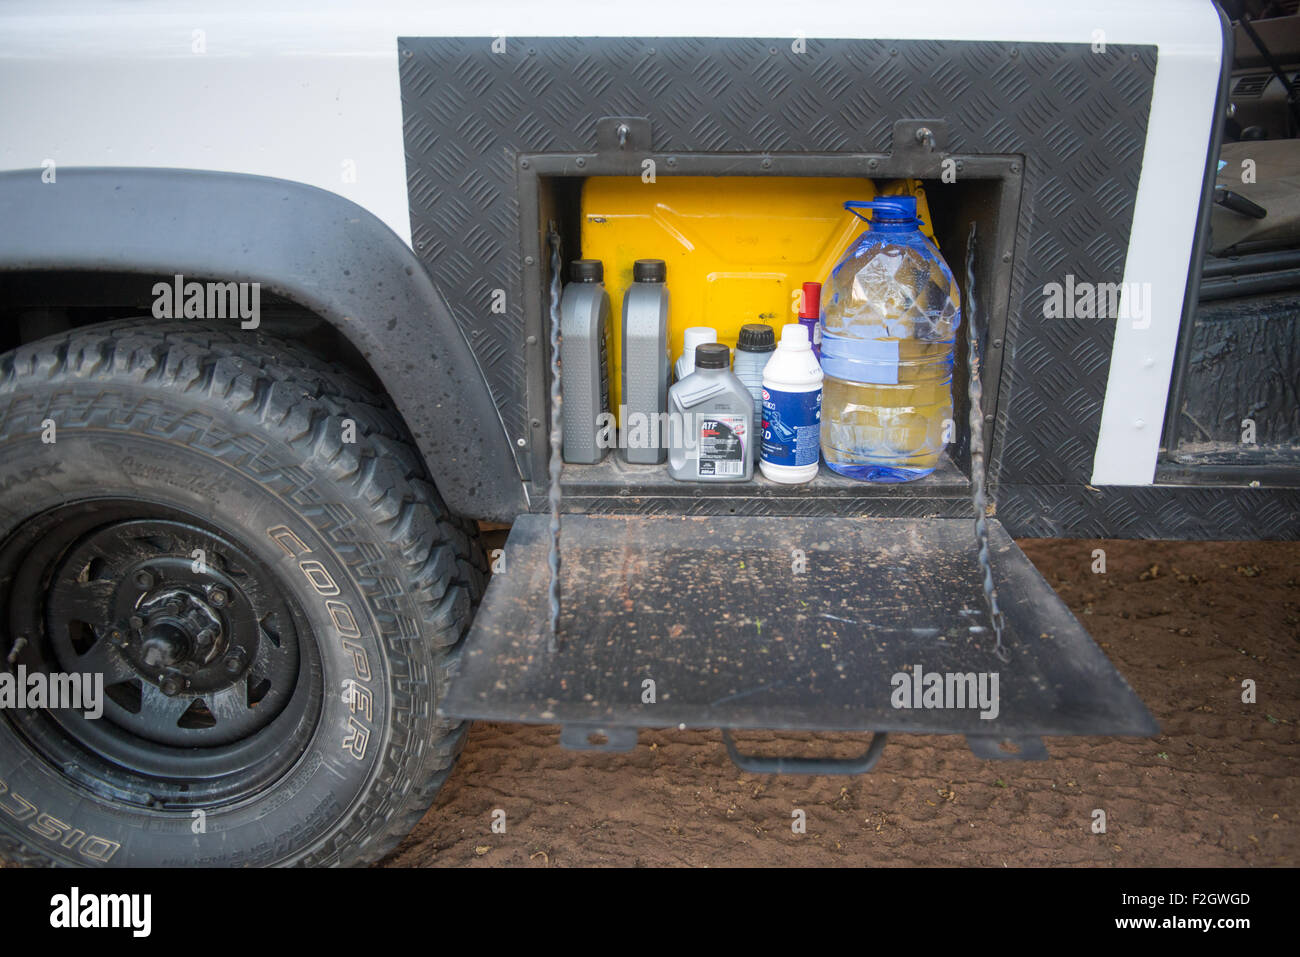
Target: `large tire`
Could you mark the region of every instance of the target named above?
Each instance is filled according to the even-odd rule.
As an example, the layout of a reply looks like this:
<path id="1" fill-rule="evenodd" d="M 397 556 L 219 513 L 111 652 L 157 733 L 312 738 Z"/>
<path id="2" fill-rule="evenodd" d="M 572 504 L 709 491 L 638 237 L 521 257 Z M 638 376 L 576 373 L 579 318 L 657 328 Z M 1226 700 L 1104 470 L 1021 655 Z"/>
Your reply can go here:
<path id="1" fill-rule="evenodd" d="M 69 709 L 0 709 L 0 855 L 12 862 L 101 865 L 348 865 L 374 861 L 392 848 L 427 810 L 462 746 L 465 727 L 435 713 L 483 585 L 485 567 L 473 526 L 450 517 L 390 404 L 346 373 L 293 344 L 195 323 L 130 320 L 45 339 L 0 356 L 0 670 L 17 648 L 12 670 L 105 673 L 105 712 L 97 721 Z"/>

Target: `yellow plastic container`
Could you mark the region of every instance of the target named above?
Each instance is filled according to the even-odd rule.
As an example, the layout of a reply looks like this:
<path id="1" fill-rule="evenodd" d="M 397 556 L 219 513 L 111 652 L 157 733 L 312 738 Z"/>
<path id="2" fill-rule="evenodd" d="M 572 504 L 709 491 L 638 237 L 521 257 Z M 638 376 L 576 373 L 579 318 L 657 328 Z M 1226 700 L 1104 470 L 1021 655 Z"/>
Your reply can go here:
<path id="1" fill-rule="evenodd" d="M 683 330 L 699 324 L 716 328 L 719 341 L 734 347 L 742 325 L 757 321 L 773 325 L 779 338 L 781 324 L 797 321 L 801 285 L 808 281 L 825 282 L 835 264 L 863 229 L 861 221 L 841 206 L 846 199 L 871 200 L 878 194 L 876 184 L 866 178 L 738 177 L 661 177 L 653 184 L 636 177 L 593 177 L 585 181 L 581 204 L 581 256 L 602 260 L 613 314 L 612 340 L 609 344 L 611 408 L 617 410 L 621 403 L 621 311 L 624 292 L 631 281 L 634 260 L 659 257 L 667 262 L 671 362 L 681 354 Z M 882 194 L 915 193 L 925 233 L 932 236 L 924 193 L 916 180 L 896 180 L 879 187 Z"/>
<path id="2" fill-rule="evenodd" d="M 681 354 L 683 331 L 690 326 L 710 326 L 718 330 L 718 340 L 734 348 L 741 325 L 765 321 L 779 331 L 781 324 L 797 321 L 798 295 L 804 281 L 824 281 L 851 241 L 863 231 L 861 221 L 841 207 L 846 199 L 872 199 L 877 194 L 873 182 L 865 178 L 729 177 L 662 177 L 649 185 L 637 177 L 592 177 L 585 182 L 582 197 L 581 237 L 582 257 L 602 260 L 614 318 L 609 350 L 612 409 L 621 405 L 621 307 L 636 258 L 665 259 L 669 294 L 669 344 L 672 362 Z"/>

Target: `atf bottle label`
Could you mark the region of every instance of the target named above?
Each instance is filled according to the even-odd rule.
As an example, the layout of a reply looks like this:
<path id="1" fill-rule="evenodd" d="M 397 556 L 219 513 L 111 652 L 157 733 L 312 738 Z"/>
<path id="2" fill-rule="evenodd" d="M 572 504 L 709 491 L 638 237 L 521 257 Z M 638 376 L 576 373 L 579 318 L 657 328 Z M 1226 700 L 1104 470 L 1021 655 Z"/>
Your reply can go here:
<path id="1" fill-rule="evenodd" d="M 770 464 L 782 466 L 802 466 L 817 463 L 819 458 L 819 440 L 822 394 L 821 388 L 811 391 L 789 392 L 762 388 L 763 423 L 761 458 Z"/>
<path id="2" fill-rule="evenodd" d="M 745 433 L 748 416 L 712 415 L 700 418 L 698 440 L 699 444 L 698 475 L 702 477 L 731 476 L 743 476 L 745 471 L 744 457 L 748 442 Z"/>

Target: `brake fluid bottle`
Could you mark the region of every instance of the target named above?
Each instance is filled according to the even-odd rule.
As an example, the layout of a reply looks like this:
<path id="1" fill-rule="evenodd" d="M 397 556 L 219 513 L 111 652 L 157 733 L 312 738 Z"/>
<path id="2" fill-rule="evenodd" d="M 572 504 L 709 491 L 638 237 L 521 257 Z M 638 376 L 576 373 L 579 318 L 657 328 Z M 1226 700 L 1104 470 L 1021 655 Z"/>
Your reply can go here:
<path id="1" fill-rule="evenodd" d="M 822 415 L 823 373 L 812 350 L 806 327 L 797 323 L 783 326 L 781 342 L 764 368 L 762 378 L 762 447 L 760 469 L 765 477 L 782 484 L 797 484 L 810 481 L 816 477 L 819 467 L 819 435 Z"/>
<path id="2" fill-rule="evenodd" d="M 953 276 L 934 243 L 920 232 L 914 196 L 890 196 L 870 202 L 845 202 L 845 207 L 862 217 L 861 208 L 874 211 L 868 227 L 833 271 L 821 294 L 822 366 L 825 374 L 821 436 L 822 453 L 830 469 L 854 479 L 885 483 L 915 480 L 934 471 L 945 446 L 945 423 L 953 419 L 951 388 L 954 343 L 960 322 L 960 294 Z"/>

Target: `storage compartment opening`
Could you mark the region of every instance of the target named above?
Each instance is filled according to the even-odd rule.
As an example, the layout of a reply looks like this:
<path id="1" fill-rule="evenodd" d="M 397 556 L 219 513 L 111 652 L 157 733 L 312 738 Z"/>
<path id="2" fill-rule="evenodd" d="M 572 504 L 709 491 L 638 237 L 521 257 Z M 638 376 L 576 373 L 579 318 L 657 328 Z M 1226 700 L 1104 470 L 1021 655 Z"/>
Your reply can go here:
<path id="1" fill-rule="evenodd" d="M 841 215 L 843 200 L 868 198 L 861 185 L 874 186 L 876 194 L 900 192 L 901 176 L 702 176 L 691 173 L 665 175 L 661 163 L 655 184 L 626 174 L 620 180 L 651 191 L 661 184 L 716 186 L 716 201 L 724 210 L 729 190 L 751 204 L 756 196 L 742 183 L 764 183 L 779 208 L 761 225 L 778 233 L 774 247 L 783 266 L 751 275 L 726 275 L 728 256 L 736 250 L 691 250 L 696 259 L 688 268 L 712 270 L 709 282 L 693 275 L 693 295 L 674 295 L 674 278 L 680 288 L 682 251 L 640 247 L 635 229 L 627 229 L 627 242 L 617 238 L 591 242 L 593 212 L 584 208 L 584 196 L 607 196 L 614 179 L 598 169 L 593 175 L 578 175 L 571 160 L 560 173 L 538 172 L 529 178 L 537 198 L 538 242 L 544 284 L 537 305 L 543 344 L 548 341 L 550 268 L 547 228 L 553 222 L 562 240 L 564 276 L 574 258 L 601 258 L 610 297 L 611 353 L 617 349 L 623 290 L 630 281 L 635 258 L 667 259 L 670 303 L 670 362 L 682 352 L 681 329 L 696 325 L 721 326 L 719 340 L 735 346 L 734 330 L 746 322 L 767 322 L 779 338 L 781 325 L 797 320 L 795 292 L 803 281 L 825 282 L 841 253 L 867 227 L 857 220 L 847 233 L 832 224 L 821 230 L 790 215 L 801 194 L 816 194 L 827 214 Z M 752 482 L 718 484 L 679 482 L 669 477 L 666 465 L 628 465 L 617 449 L 610 449 L 599 464 L 587 465 L 565 463 L 561 479 L 566 491 L 585 496 L 831 497 L 836 499 L 878 496 L 966 497 L 970 486 L 968 370 L 969 309 L 965 259 L 970 223 L 977 223 L 976 299 L 985 340 L 984 412 L 992 415 L 999 369 L 1001 334 L 1005 323 L 1018 188 L 1011 158 L 987 158 L 983 167 L 949 182 L 936 178 L 913 178 L 934 238 L 961 291 L 963 316 L 954 348 L 952 438 L 933 474 L 899 485 L 859 482 L 837 475 L 822 460 L 816 480 L 804 485 L 780 485 L 763 477 L 756 467 Z M 809 250 L 803 261 L 780 242 L 782 230 L 827 241 L 827 247 Z M 714 294 L 739 310 L 716 321 L 707 313 Z M 617 409 L 617 385 L 611 383 L 611 408 Z M 610 380 L 617 378 L 617 361 L 610 360 Z M 731 298 L 719 291 L 728 281 L 732 284 Z M 606 223 L 600 228 L 618 231 L 619 223 Z M 541 407 L 549 421 L 549 401 Z M 672 317 L 673 309 L 689 311 Z"/>

